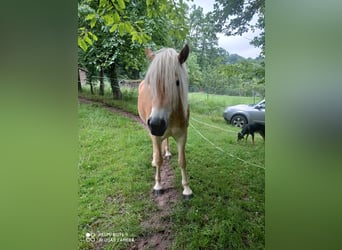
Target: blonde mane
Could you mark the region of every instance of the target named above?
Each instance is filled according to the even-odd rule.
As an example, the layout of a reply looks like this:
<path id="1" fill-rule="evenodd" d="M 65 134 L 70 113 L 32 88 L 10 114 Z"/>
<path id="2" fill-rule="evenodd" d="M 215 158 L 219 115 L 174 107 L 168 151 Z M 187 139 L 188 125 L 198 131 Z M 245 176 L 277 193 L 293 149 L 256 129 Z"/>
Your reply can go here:
<path id="1" fill-rule="evenodd" d="M 161 180 L 161 170 L 163 162 L 163 155 L 165 152 L 165 157 L 171 157 L 169 141 L 169 137 L 173 137 L 177 143 L 178 161 L 181 171 L 183 191 L 183 196 L 187 199 L 191 198 L 193 193 L 187 181 L 185 148 L 186 144 L 189 121 L 188 104 L 188 77 L 185 64 L 190 52 L 189 46 L 186 44 L 178 54 L 174 49 L 169 48 L 161 50 L 155 53 L 148 48 L 145 49 L 146 57 L 151 60 L 145 79 L 139 84 L 138 107 L 139 115 L 148 128 L 150 137 L 152 141 L 153 157 L 151 164 L 155 167 L 155 184 L 153 188 L 154 195 L 161 195 L 163 191 L 163 186 Z"/>
<path id="2" fill-rule="evenodd" d="M 166 48 L 168 49 L 163 49 L 157 52 L 149 67 L 145 78 L 145 82 L 149 85 L 151 90 L 153 99 L 156 99 L 159 105 L 167 104 L 171 105 L 172 110 L 174 111 L 178 110 L 180 102 L 181 103 L 183 112 L 185 118 L 187 117 L 188 103 L 188 77 L 185 63 L 181 64 L 178 59 L 178 54 L 175 50 L 171 48 Z M 177 79 L 179 82 L 178 87 L 176 83 Z"/>

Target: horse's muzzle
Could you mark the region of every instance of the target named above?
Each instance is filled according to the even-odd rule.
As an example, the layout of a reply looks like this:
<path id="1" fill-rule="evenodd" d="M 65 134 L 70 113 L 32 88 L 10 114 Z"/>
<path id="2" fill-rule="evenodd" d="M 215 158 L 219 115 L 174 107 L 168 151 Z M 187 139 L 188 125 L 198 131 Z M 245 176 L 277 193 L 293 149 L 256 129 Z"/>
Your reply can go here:
<path id="1" fill-rule="evenodd" d="M 147 122 L 147 124 L 150 130 L 152 135 L 157 136 L 163 136 L 167 128 L 167 122 L 162 118 L 154 118 L 150 117 Z"/>

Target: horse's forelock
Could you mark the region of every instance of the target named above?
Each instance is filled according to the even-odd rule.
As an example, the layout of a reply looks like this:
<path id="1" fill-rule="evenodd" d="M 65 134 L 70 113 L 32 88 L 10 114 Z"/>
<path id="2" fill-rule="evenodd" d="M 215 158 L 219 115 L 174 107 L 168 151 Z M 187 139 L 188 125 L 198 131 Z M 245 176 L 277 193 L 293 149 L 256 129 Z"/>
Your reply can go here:
<path id="1" fill-rule="evenodd" d="M 152 93 L 153 98 L 157 99 L 160 98 L 166 98 L 165 100 L 167 103 L 172 105 L 172 109 L 175 110 L 178 108 L 179 100 L 180 99 L 185 117 L 187 117 L 188 102 L 187 98 L 188 86 L 188 78 L 186 70 L 185 64 L 180 65 L 178 58 L 178 53 L 173 49 L 163 49 L 157 52 L 155 56 L 150 65 L 146 75 L 145 80 L 150 86 Z M 176 82 L 178 79 L 180 83 L 178 87 Z M 159 100 L 159 103 L 165 103 Z"/>

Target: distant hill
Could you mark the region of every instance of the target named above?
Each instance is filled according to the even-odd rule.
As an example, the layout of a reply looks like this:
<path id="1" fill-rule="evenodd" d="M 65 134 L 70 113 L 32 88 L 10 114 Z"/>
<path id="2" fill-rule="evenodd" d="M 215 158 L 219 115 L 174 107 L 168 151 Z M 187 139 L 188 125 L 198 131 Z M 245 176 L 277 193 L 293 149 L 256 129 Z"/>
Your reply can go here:
<path id="1" fill-rule="evenodd" d="M 264 58 L 259 56 L 255 58 L 249 58 L 251 57 L 246 58 L 235 53 L 234 54 L 230 54 L 227 50 L 221 47 L 218 47 L 217 50 L 217 55 L 224 59 L 221 61 L 225 64 L 235 64 L 240 62 L 247 61 L 251 62 L 260 63 L 264 61 Z"/>
<path id="2" fill-rule="evenodd" d="M 247 59 L 237 54 L 229 54 L 227 60 L 229 64 L 234 64 L 245 60 Z"/>
<path id="3" fill-rule="evenodd" d="M 264 61 L 264 58 L 260 57 L 254 58 L 249 58 L 251 57 L 247 58 L 243 57 L 237 54 L 229 54 L 226 58 L 227 63 L 229 64 L 233 64 L 238 63 L 244 61 L 257 62 L 259 63 Z"/>

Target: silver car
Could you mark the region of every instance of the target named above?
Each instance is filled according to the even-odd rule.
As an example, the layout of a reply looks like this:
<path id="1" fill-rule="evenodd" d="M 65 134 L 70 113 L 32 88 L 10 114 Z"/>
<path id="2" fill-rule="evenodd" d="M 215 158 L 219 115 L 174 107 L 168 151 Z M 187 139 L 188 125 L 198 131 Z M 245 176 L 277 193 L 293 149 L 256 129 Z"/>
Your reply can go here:
<path id="1" fill-rule="evenodd" d="M 223 116 L 226 121 L 234 126 L 238 127 L 242 127 L 246 124 L 254 122 L 257 122 L 265 124 L 265 99 L 254 105 L 249 105 L 243 104 L 232 106 L 226 108 L 223 114 Z"/>

